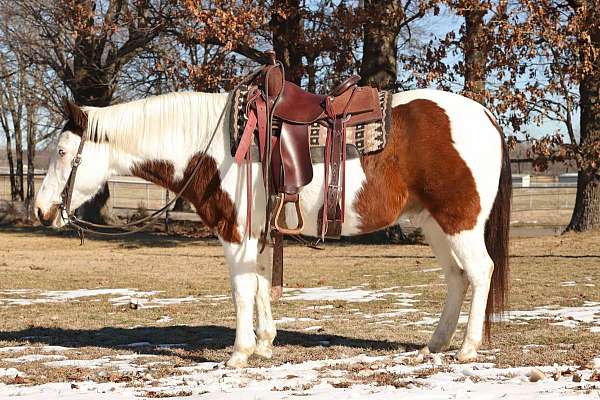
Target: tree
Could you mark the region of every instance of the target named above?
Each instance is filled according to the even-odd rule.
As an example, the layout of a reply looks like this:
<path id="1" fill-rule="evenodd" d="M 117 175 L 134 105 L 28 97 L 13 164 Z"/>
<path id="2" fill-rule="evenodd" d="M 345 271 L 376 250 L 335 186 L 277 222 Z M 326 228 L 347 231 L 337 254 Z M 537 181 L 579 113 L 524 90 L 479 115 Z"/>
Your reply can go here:
<path id="1" fill-rule="evenodd" d="M 401 30 L 406 29 L 408 40 L 411 36 L 411 25 L 425 16 L 426 12 L 432 10 L 437 13 L 433 6 L 436 2 L 420 0 L 414 3 L 410 0 L 406 1 L 372 0 L 365 0 L 360 14 L 363 30 L 363 54 L 360 68 L 361 84 L 374 86 L 383 89 L 393 89 L 397 88 L 398 40 Z"/>
<path id="2" fill-rule="evenodd" d="M 485 104 L 486 84 L 486 79 L 488 72 L 488 53 L 489 49 L 487 35 L 489 32 L 484 19 L 488 11 L 489 5 L 479 0 L 472 0 L 463 5 L 462 13 L 465 19 L 463 41 L 464 67 L 464 94 L 468 97 Z"/>
<path id="3" fill-rule="evenodd" d="M 304 42 L 303 21 L 300 11 L 300 4 L 299 0 L 274 0 L 271 12 L 271 19 L 269 24 L 271 28 L 273 43 L 273 47 L 277 59 L 283 64 L 286 74 L 286 79 L 297 84 L 301 83 L 302 76 L 304 76 L 302 58 L 304 54 L 304 47 L 300 44 Z"/>
<path id="4" fill-rule="evenodd" d="M 138 55 L 162 32 L 165 26 L 164 19 L 169 15 L 170 5 L 169 1 L 131 0 L 26 0 L 17 2 L 0 0 L 0 8 L 12 23 L 7 28 L 11 41 L 21 44 L 19 53 L 30 62 L 51 68 L 69 90 L 77 103 L 90 106 L 108 106 L 113 99 L 119 81 L 119 77 L 125 66 Z M 82 206 L 78 211 L 83 218 L 97 223 L 110 222 L 109 189 L 107 183 L 97 196 Z"/>
<path id="5" fill-rule="evenodd" d="M 508 87 L 514 87 L 519 77 L 527 77 L 527 82 L 513 98 L 514 108 L 519 109 L 523 120 L 545 118 L 562 122 L 566 129 L 566 136 L 560 132 L 535 140 L 532 152 L 539 168 L 545 168 L 549 162 L 558 162 L 568 159 L 575 160 L 579 170 L 575 207 L 567 231 L 583 231 L 600 228 L 600 26 L 600 8 L 595 0 L 522 0 L 510 23 L 502 26 L 498 32 L 502 42 L 509 44 L 502 51 L 503 60 L 516 67 L 511 74 Z M 573 121 L 573 113 L 578 109 L 580 113 L 579 134 L 578 138 Z"/>
<path id="6" fill-rule="evenodd" d="M 57 130 L 47 127 L 55 124 L 51 115 L 56 115 L 56 110 L 52 109 L 51 95 L 56 92 L 56 77 L 47 74 L 47 70 L 33 63 L 25 57 L 21 50 L 19 43 L 12 41 L 8 15 L 4 13 L 5 9 L 0 9 L 0 67 L 0 74 L 5 78 L 0 81 L 0 125 L 5 134 L 7 157 L 9 164 L 12 200 L 25 201 L 26 207 L 30 212 L 35 194 L 34 173 L 35 175 L 34 161 L 38 139 L 44 140 Z M 27 156 L 27 185 L 24 184 L 24 157 L 25 147 Z M 47 132 L 40 132 L 43 128 Z"/>
<path id="7" fill-rule="evenodd" d="M 28 93 L 26 92 L 27 80 L 26 66 L 24 61 L 15 51 L 11 44 L 3 40 L 3 50 L 0 54 L 0 73 L 8 77 L 0 82 L 0 123 L 5 133 L 7 157 L 9 162 L 12 200 L 25 201 L 23 176 L 24 177 L 22 136 L 22 126 L 24 115 L 24 103 Z M 14 150 L 12 147 L 14 140 Z M 6 37 L 3 33 L 2 38 Z"/>

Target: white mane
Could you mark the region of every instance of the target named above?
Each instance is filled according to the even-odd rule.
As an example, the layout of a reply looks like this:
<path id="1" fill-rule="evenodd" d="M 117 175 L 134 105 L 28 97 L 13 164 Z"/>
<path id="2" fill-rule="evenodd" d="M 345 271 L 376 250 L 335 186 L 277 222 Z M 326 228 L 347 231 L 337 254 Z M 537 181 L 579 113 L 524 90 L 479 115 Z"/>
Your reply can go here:
<path id="1" fill-rule="evenodd" d="M 202 93 L 194 92 L 183 92 L 166 94 L 130 102 L 101 108 L 93 107 L 84 107 L 88 117 L 86 138 L 95 141 L 107 141 L 111 145 L 131 154 L 152 153 L 163 151 L 166 143 L 195 148 L 205 143 L 214 130 L 226 104 L 227 94 Z M 221 123 L 222 127 L 227 120 L 226 114 Z"/>

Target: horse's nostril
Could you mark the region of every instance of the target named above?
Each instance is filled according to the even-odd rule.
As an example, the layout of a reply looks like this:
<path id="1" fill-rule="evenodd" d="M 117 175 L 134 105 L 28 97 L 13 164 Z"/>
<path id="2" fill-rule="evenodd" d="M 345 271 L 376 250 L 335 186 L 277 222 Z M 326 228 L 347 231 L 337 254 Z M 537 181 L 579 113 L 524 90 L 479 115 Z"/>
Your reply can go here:
<path id="1" fill-rule="evenodd" d="M 43 216 L 44 216 L 42 211 L 41 208 L 37 208 L 37 217 L 40 222 L 43 222 Z"/>
<path id="2" fill-rule="evenodd" d="M 43 212 L 39 207 L 37 210 L 37 217 L 40 222 L 45 226 L 50 226 L 52 223 L 51 219 L 45 219 L 45 216 Z"/>

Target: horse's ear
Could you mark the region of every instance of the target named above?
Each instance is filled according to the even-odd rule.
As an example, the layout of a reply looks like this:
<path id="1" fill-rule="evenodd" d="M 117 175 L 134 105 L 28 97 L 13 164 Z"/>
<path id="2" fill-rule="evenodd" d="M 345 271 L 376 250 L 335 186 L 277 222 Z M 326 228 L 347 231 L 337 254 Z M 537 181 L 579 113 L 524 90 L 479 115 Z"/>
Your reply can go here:
<path id="1" fill-rule="evenodd" d="M 77 132 L 73 133 L 82 134 L 87 129 L 88 119 L 87 115 L 84 110 L 72 101 L 65 97 L 63 100 L 64 107 L 64 111 L 66 118 L 71 120 L 76 127 L 79 128 Z"/>

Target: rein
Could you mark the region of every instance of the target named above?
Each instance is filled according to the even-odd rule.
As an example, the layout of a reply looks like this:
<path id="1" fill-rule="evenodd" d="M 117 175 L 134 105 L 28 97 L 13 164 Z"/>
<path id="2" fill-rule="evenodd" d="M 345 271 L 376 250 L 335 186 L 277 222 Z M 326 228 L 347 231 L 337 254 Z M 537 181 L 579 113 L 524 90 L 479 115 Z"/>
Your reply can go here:
<path id="1" fill-rule="evenodd" d="M 172 199 L 160 209 L 155 211 L 151 214 L 138 220 L 124 224 L 116 225 L 111 225 L 97 224 L 78 218 L 71 209 L 72 196 L 74 188 L 74 183 L 77 171 L 82 159 L 81 155 L 86 141 L 84 133 L 81 137 L 81 140 L 76 155 L 72 161 L 72 168 L 64 188 L 61 194 L 61 201 L 60 209 L 61 217 L 67 226 L 74 228 L 78 232 L 82 246 L 84 242 L 84 233 L 88 232 L 102 236 L 110 236 L 110 237 L 131 235 L 146 229 L 149 225 L 153 223 L 173 205 L 182 196 L 196 176 L 209 149 L 222 122 L 224 115 L 228 109 L 227 104 L 221 114 L 206 146 L 200 155 L 191 173 L 173 199 Z M 125 229 L 125 231 L 117 232 L 105 232 L 97 229 Z M 135 229 L 126 229 L 131 227 L 135 227 Z M 255 75 L 254 71 L 251 75 Z"/>

